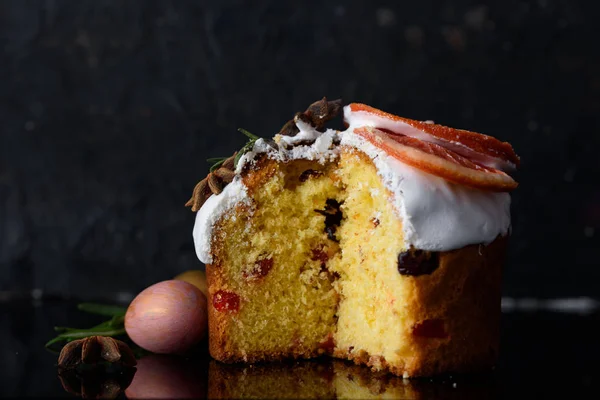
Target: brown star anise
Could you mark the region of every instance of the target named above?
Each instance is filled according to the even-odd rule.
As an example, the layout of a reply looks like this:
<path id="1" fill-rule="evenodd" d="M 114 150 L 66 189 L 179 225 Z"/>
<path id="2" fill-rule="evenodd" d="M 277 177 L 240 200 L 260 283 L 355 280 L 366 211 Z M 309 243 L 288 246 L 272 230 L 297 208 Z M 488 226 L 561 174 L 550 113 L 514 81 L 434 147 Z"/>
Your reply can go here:
<path id="1" fill-rule="evenodd" d="M 82 339 L 73 341 L 65 345 L 60 353 L 58 361 L 58 368 L 65 369 L 73 368 L 80 364 L 94 364 L 102 360 L 112 363 L 119 363 L 124 366 L 131 367 L 135 366 L 137 362 L 133 353 L 127 344 L 111 337 L 101 336 L 92 336 Z"/>
<path id="2" fill-rule="evenodd" d="M 235 175 L 234 166 L 236 153 L 234 155 L 226 159 L 219 168 L 214 171 L 209 173 L 207 177 L 199 182 L 194 188 L 192 196 L 185 205 L 187 207 L 191 206 L 193 213 L 199 210 L 207 199 L 213 194 L 219 195 L 225 186 L 232 181 Z"/>
<path id="3" fill-rule="evenodd" d="M 342 107 L 342 100 L 338 99 L 333 101 L 327 101 L 326 97 L 323 97 L 322 99 L 311 104 L 306 111 L 296 113 L 293 119 L 287 122 L 282 128 L 279 133 L 280 135 L 289 136 L 293 136 L 299 132 L 299 130 L 295 124 L 298 119 L 311 124 L 313 126 L 318 130 L 323 129 L 326 123 L 338 115 Z"/>

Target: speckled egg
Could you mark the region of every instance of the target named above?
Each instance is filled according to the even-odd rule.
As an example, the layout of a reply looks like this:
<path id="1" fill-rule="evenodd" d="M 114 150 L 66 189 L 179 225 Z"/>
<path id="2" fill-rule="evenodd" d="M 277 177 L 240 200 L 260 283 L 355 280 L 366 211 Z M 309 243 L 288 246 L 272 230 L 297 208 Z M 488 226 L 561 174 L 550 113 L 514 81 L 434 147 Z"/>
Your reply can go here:
<path id="1" fill-rule="evenodd" d="M 190 349 L 204 338 L 207 332 L 207 301 L 203 293 L 195 286 L 187 282 L 178 280 L 168 280 L 152 285 L 140 293 L 131 303 L 125 316 L 125 329 L 131 340 L 141 347 L 151 352 L 163 354 L 181 354 Z"/>

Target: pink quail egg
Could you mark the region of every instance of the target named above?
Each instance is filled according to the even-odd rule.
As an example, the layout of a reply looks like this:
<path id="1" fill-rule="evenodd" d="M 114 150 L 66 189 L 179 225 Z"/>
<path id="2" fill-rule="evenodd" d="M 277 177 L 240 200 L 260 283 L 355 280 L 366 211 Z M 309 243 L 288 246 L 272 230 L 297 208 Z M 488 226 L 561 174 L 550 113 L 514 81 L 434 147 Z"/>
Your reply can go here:
<path id="1" fill-rule="evenodd" d="M 205 295 L 195 286 L 187 282 L 178 280 L 169 280 L 154 284 L 144 290 L 132 301 L 125 315 L 125 329 L 131 340 L 141 347 L 151 352 L 163 354 L 182 354 L 189 350 L 206 336 L 207 330 L 207 301 Z"/>

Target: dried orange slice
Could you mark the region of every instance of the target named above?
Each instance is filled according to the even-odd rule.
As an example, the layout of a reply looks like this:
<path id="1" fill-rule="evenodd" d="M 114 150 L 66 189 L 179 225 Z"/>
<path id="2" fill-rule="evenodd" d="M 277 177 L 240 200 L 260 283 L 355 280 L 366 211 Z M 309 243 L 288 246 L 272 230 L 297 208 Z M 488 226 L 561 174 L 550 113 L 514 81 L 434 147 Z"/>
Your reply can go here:
<path id="1" fill-rule="evenodd" d="M 519 184 L 508 175 L 497 169 L 480 165 L 453 151 L 434 143 L 426 142 L 412 137 L 388 133 L 376 128 L 366 126 L 354 129 L 354 133 L 359 135 L 399 160 L 407 164 L 426 172 L 440 177 L 452 182 L 478 189 L 501 192 L 505 192 L 515 189 Z"/>
<path id="2" fill-rule="evenodd" d="M 510 144 L 499 140 L 493 137 L 470 131 L 452 128 L 424 121 L 418 121 L 393 115 L 367 105 L 358 103 L 351 103 L 348 107 L 349 113 L 345 114 L 346 120 L 351 119 L 365 121 L 364 125 L 372 126 L 386 131 L 391 134 L 398 134 L 412 137 L 427 142 L 436 144 L 465 157 L 478 164 L 505 171 L 511 171 L 518 167 L 520 160 Z"/>

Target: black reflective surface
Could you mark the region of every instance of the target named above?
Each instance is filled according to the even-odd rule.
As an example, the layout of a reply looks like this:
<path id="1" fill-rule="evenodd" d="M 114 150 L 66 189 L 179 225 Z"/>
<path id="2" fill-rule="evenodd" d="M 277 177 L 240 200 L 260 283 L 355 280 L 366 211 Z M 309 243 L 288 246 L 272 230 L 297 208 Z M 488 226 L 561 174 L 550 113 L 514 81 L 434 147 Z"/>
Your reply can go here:
<path id="1" fill-rule="evenodd" d="M 337 361 L 325 360 L 298 363 L 226 366 L 213 361 L 202 351 L 188 359 L 166 356 L 151 355 L 140 359 L 131 383 L 120 396 L 126 395 L 147 398 L 153 396 L 168 398 L 232 396 L 285 397 L 298 398 L 315 396 L 332 398 L 336 396 L 353 397 L 377 397 L 417 399 L 472 399 L 523 398 L 572 398 L 591 395 L 600 370 L 597 360 L 600 355 L 600 314 L 581 315 L 545 312 L 531 313 L 508 313 L 503 315 L 501 360 L 495 372 L 481 375 L 443 377 L 408 381 L 398 378 L 371 373 L 368 369 Z M 44 348 L 44 343 L 53 335 L 52 326 L 59 324 L 85 326 L 97 322 L 96 318 L 77 311 L 74 302 L 60 301 L 35 302 L 23 300 L 0 303 L 0 355 L 3 365 L 0 376 L 0 395 L 4 397 L 73 397 L 63 387 L 57 373 L 56 364 L 57 356 Z M 84 378 L 97 385 L 98 376 L 88 374 Z M 120 382 L 128 380 L 123 376 Z"/>

